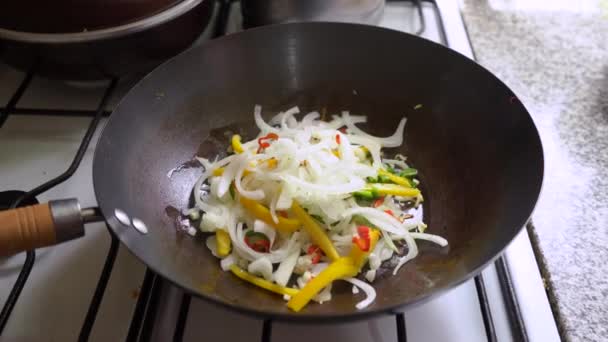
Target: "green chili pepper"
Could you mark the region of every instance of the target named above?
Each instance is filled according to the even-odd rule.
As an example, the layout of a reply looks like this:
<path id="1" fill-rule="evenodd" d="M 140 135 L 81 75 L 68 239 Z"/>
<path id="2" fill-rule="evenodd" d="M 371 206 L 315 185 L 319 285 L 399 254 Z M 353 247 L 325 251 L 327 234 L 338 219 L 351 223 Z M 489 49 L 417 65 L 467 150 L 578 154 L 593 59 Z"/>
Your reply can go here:
<path id="1" fill-rule="evenodd" d="M 391 173 L 396 174 L 396 170 L 392 167 L 390 165 L 386 165 L 385 170 Z"/>
<path id="2" fill-rule="evenodd" d="M 354 194 L 355 198 L 363 200 L 372 200 L 374 199 L 374 195 L 372 191 L 370 190 L 361 190 L 354 192 Z"/>
<path id="3" fill-rule="evenodd" d="M 325 223 L 321 216 L 312 214 L 310 216 L 314 218 L 316 220 L 323 224 Z"/>
<path id="4" fill-rule="evenodd" d="M 379 175 L 377 179 L 378 181 L 378 183 L 392 183 L 392 182 L 389 177 L 388 177 L 384 175 Z"/>
<path id="5" fill-rule="evenodd" d="M 417 169 L 412 168 L 408 168 L 403 170 L 399 173 L 400 178 L 401 177 L 413 177 L 417 175 L 418 173 Z"/>
<path id="6" fill-rule="evenodd" d="M 231 183 L 230 188 L 229 186 L 229 191 L 230 195 L 233 200 L 235 199 L 235 188 L 234 183 Z"/>

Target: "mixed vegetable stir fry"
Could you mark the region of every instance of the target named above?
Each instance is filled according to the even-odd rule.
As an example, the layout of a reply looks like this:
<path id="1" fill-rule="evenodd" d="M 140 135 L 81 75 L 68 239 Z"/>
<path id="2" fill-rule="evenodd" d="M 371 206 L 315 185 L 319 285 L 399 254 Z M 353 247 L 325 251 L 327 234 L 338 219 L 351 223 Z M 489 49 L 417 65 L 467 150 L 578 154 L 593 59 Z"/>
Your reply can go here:
<path id="1" fill-rule="evenodd" d="M 355 124 L 366 123 L 366 116 L 353 116 L 346 112 L 333 116 L 331 121 L 322 121 L 318 112 L 308 113 L 298 120 L 299 109 L 295 107 L 276 115 L 268 123 L 262 119 L 260 106 L 255 106 L 254 117 L 260 132 L 256 139 L 244 143 L 239 135 L 232 136 L 228 156 L 220 160 L 199 159 L 205 170 L 194 187 L 195 206 L 186 212 L 203 233 L 209 233 L 206 244 L 213 254 L 220 259 L 221 268 L 254 285 L 284 296 L 290 310 L 299 311 L 312 300 L 320 303 L 330 300 L 332 283 L 338 279 L 353 283 L 353 293 L 361 289 L 367 297 L 356 305 L 360 310 L 372 303 L 376 295 L 372 284 L 383 262 L 393 259 L 393 274 L 397 273 L 401 266 L 418 255 L 416 239 L 424 239 L 445 247 L 448 242 L 441 237 L 425 233 L 426 226 L 414 209 L 424 200 L 418 186 L 417 171 L 406 164 L 405 157 L 398 155 L 393 159 L 383 157 L 382 148 L 399 147 L 403 141 L 405 118 L 401 120 L 392 136 L 380 138 L 365 133 Z"/>

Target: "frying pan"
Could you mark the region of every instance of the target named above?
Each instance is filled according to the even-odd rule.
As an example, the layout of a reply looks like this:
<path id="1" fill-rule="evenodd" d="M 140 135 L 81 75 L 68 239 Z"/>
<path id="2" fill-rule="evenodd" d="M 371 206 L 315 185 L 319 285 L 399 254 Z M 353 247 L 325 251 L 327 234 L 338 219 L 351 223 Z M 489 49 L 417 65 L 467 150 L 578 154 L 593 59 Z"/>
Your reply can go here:
<path id="1" fill-rule="evenodd" d="M 539 136 L 530 115 L 507 86 L 475 62 L 447 48 L 415 36 L 372 26 L 331 23 L 301 23 L 262 27 L 223 37 L 184 53 L 157 68 L 127 94 L 111 116 L 96 147 L 93 168 L 94 188 L 102 213 L 123 244 L 154 271 L 195 295 L 240 311 L 287 320 L 353 319 L 420 303 L 471 278 L 502 252 L 527 221 L 539 196 L 543 175 L 543 155 Z M 408 118 L 403 146 L 387 153 L 404 153 L 418 170 L 425 200 L 423 210 L 429 232 L 448 239 L 449 247 L 441 248 L 421 240 L 419 257 L 405 265 L 396 276 L 382 275 L 373 283 L 378 295 L 374 303 L 363 311 L 355 310 L 355 303 L 362 299 L 345 286 L 336 285 L 331 302 L 312 304 L 297 314 L 288 310 L 283 299 L 235 278 L 231 273 L 221 271 L 218 260 L 205 248 L 203 236 L 192 237 L 175 228 L 176 212 L 191 203 L 191 189 L 202 170 L 189 163 L 196 154 L 208 157 L 225 152 L 230 133 L 255 134 L 252 111 L 255 104 L 262 104 L 265 118 L 296 104 L 304 111 L 325 108 L 329 114 L 343 110 L 369 116 L 368 131 L 379 136 L 391 135 L 402 115 Z M 14 239 L 7 243 L 11 222 L 18 221 L 25 227 L 38 229 L 37 233 L 51 231 L 46 244 L 79 235 L 85 213 L 79 212 L 76 200 L 48 204 L 15 212 L 2 212 L 2 251 L 38 247 L 34 239 Z M 150 231 L 145 235 L 119 222 L 113 214 L 117 208 L 143 221 Z M 180 165 L 184 166 L 169 179 L 166 172 Z M 44 213 L 53 230 L 35 214 Z"/>

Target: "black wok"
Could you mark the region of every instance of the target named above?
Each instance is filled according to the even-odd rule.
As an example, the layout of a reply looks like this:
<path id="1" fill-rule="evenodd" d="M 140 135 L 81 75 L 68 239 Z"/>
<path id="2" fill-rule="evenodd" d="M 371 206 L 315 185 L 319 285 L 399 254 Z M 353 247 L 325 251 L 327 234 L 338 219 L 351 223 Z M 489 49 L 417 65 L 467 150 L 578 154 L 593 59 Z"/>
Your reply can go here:
<path id="1" fill-rule="evenodd" d="M 528 220 L 540 191 L 543 174 L 543 155 L 538 133 L 527 111 L 502 82 L 474 62 L 451 50 L 421 38 L 381 28 L 348 24 L 308 23 L 263 27 L 227 36 L 186 52 L 159 67 L 130 91 L 113 113 L 98 143 L 93 166 L 95 192 L 102 212 L 119 238 L 131 251 L 156 272 L 189 291 L 208 300 L 245 312 L 294 320 L 361 317 L 419 303 L 455 286 L 473 276 L 500 254 Z M 262 104 L 266 118 L 295 104 L 306 110 L 326 108 L 329 113 L 345 110 L 370 116 L 368 130 L 376 135 L 390 135 L 403 114 L 408 117 L 404 146 L 393 152 L 404 152 L 419 171 L 425 197 L 424 214 L 430 232 L 447 238 L 450 245 L 444 249 L 420 241 L 421 254 L 402 268 L 396 276 L 382 276 L 374 283 L 378 296 L 373 305 L 359 312 L 354 304 L 361 299 L 353 295 L 348 287 L 336 286 L 332 301 L 320 305 L 312 304 L 299 313 L 290 312 L 280 296 L 265 292 L 220 270 L 218 261 L 204 246 L 203 237 L 192 238 L 174 227 L 177 209 L 186 208 L 191 200 L 191 190 L 202 169 L 188 166 L 168 178 L 166 172 L 198 155 L 220 153 L 228 144 L 225 131 L 253 133 L 252 109 L 255 104 Z M 116 207 L 144 221 L 150 230 L 146 236 L 118 222 L 114 215 Z"/>

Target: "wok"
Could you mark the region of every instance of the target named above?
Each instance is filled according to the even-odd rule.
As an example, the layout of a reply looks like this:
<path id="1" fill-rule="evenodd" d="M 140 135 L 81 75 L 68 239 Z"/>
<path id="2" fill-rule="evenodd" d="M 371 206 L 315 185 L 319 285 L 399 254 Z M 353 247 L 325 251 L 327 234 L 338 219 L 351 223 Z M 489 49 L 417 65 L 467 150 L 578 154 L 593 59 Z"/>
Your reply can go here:
<path id="1" fill-rule="evenodd" d="M 112 229 L 128 249 L 156 272 L 190 292 L 210 301 L 244 312 L 291 320 L 353 319 L 417 304 L 455 286 L 472 277 L 500 254 L 528 220 L 540 191 L 543 175 L 543 154 L 538 134 L 530 115 L 508 87 L 481 66 L 451 50 L 421 38 L 377 27 L 332 23 L 298 23 L 258 28 L 227 36 L 190 50 L 163 64 L 141 81 L 127 94 L 111 116 L 97 145 L 93 167 L 94 187 L 100 208 Z M 176 210 L 189 207 L 192 186 L 203 170 L 188 163 L 195 155 L 211 156 L 226 150 L 229 132 L 254 133 L 252 111 L 255 104 L 262 104 L 265 118 L 296 104 L 304 111 L 325 108 L 329 113 L 345 110 L 369 116 L 368 130 L 376 135 L 390 135 L 403 115 L 408 117 L 403 147 L 391 151 L 404 153 L 419 171 L 425 201 L 423 208 L 429 232 L 446 237 L 450 247 L 442 248 L 420 240 L 420 256 L 404 266 L 396 276 L 382 276 L 373 283 L 379 296 L 366 310 L 357 311 L 354 304 L 362 298 L 353 295 L 349 287 L 336 285 L 332 301 L 321 304 L 311 304 L 298 314 L 290 312 L 281 298 L 242 281 L 219 268 L 219 261 L 205 248 L 202 234 L 194 238 L 175 228 Z M 74 200 L 36 207 L 68 229 L 55 225 L 55 239 L 77 236 L 78 220 L 81 229 L 84 213 L 69 218 L 56 212 L 72 213 L 78 208 Z M 143 234 L 117 220 L 113 212 L 118 208 L 146 223 L 149 233 Z M 26 246 L 18 239 L 9 244 L 1 237 L 1 251 L 37 247 L 35 243 Z M 17 215 L 13 212 L 3 212 L 3 230 Z M 166 172 L 181 164 L 186 166 L 169 178 Z M 44 227 L 32 216 L 27 226 Z"/>

